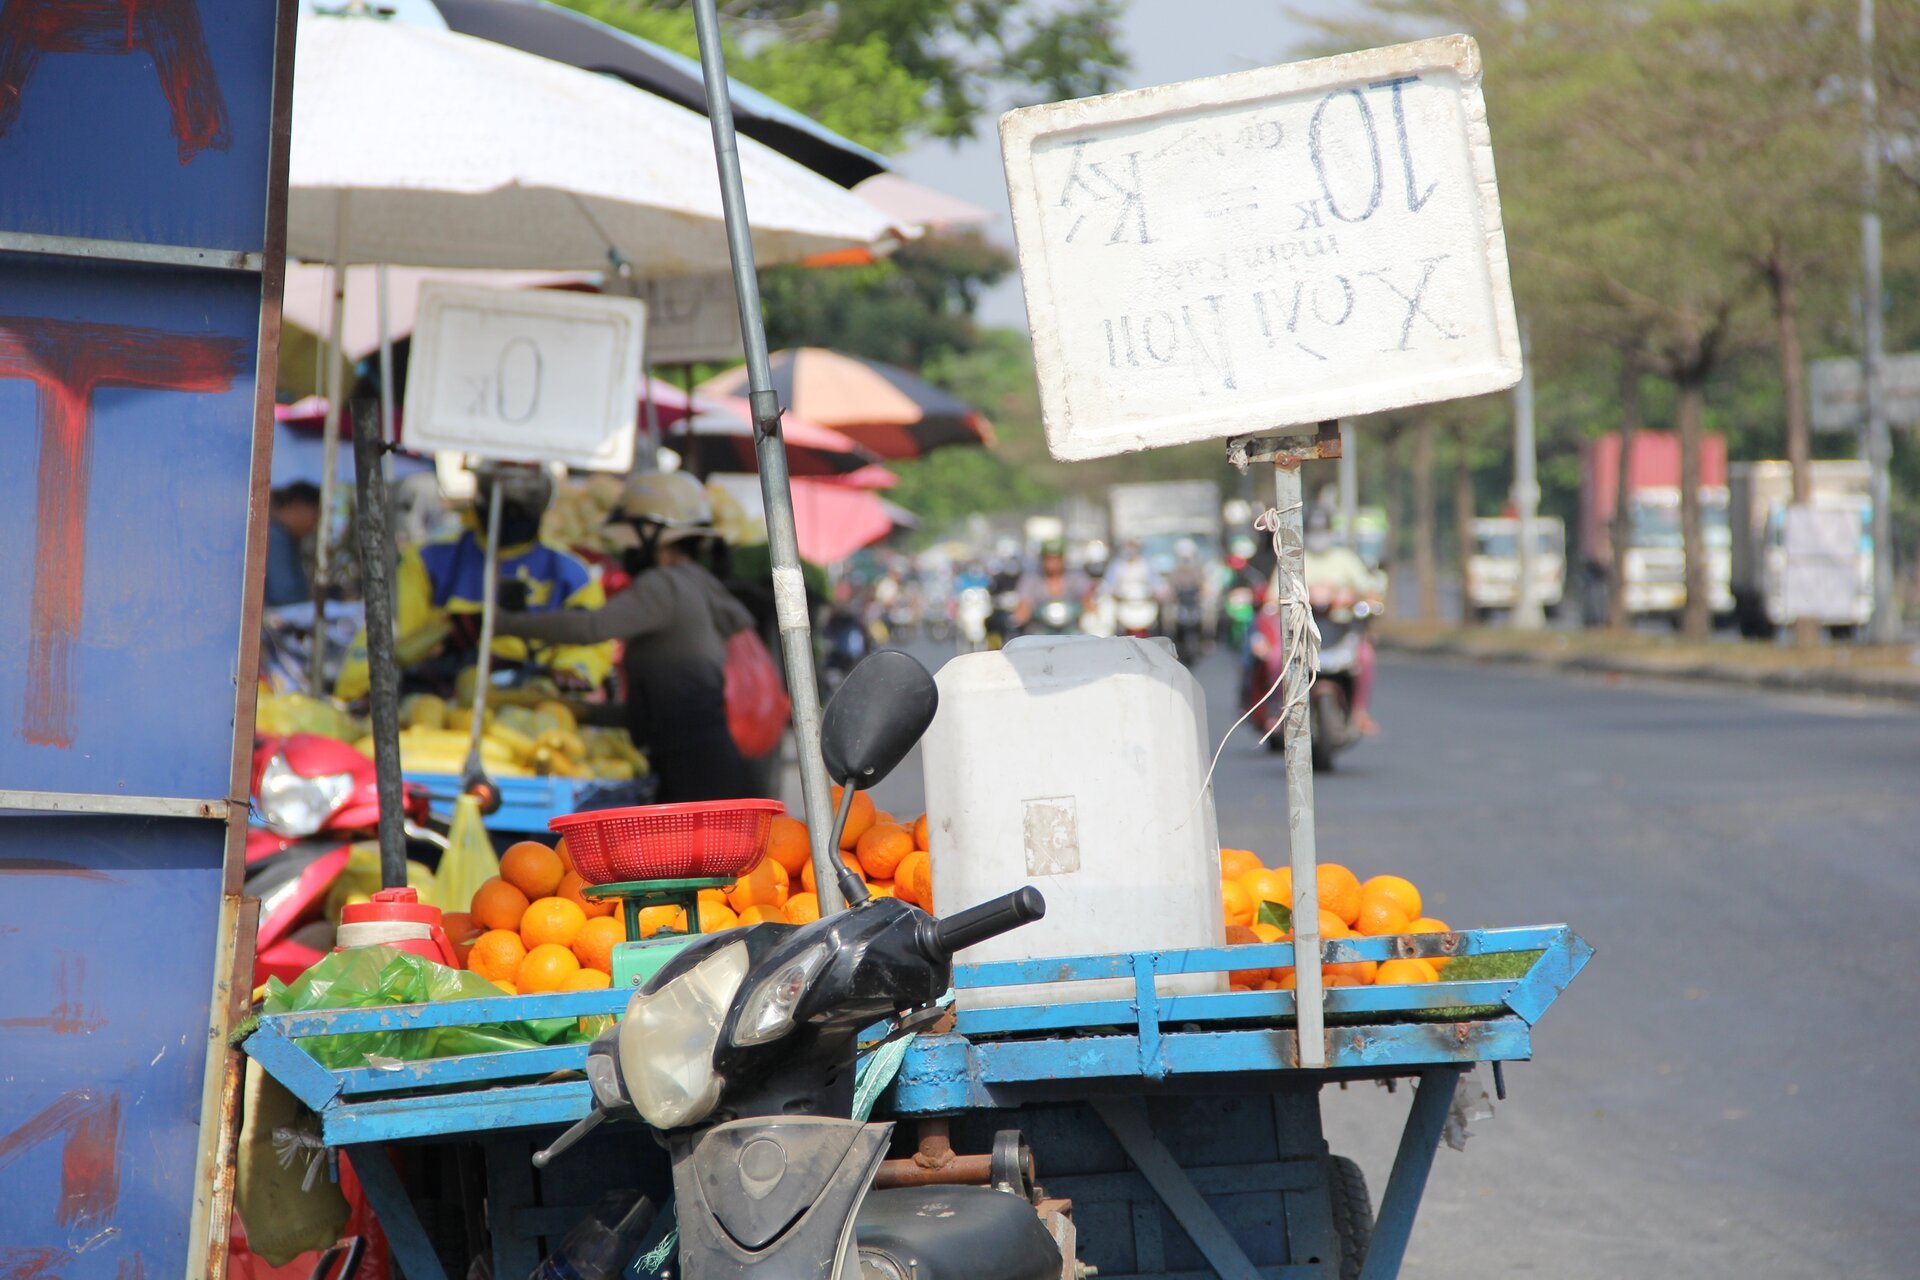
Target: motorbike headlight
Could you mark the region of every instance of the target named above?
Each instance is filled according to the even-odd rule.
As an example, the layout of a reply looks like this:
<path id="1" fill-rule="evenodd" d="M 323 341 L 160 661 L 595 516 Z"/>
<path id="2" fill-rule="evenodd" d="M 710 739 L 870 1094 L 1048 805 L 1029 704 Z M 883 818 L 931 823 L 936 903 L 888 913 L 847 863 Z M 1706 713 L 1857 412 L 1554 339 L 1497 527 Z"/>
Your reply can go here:
<path id="1" fill-rule="evenodd" d="M 298 838 L 313 835 L 345 801 L 354 789 L 354 777 L 350 772 L 305 776 L 294 771 L 283 755 L 276 754 L 264 765 L 258 786 L 255 806 L 263 822 L 277 834 Z"/>
<path id="2" fill-rule="evenodd" d="M 727 1011 L 748 970 L 747 947 L 743 941 L 726 946 L 654 992 L 634 995 L 620 1026 L 619 1046 L 622 1074 L 638 1111 L 647 1122 L 660 1130 L 680 1127 L 707 1116 L 718 1102 L 723 1084 L 712 1061 Z"/>
<path id="3" fill-rule="evenodd" d="M 787 1034 L 793 1027 L 795 1010 L 828 955 L 827 946 L 820 944 L 806 950 L 757 984 L 744 1000 L 730 1039 L 735 1046 L 746 1047 L 765 1043 Z"/>

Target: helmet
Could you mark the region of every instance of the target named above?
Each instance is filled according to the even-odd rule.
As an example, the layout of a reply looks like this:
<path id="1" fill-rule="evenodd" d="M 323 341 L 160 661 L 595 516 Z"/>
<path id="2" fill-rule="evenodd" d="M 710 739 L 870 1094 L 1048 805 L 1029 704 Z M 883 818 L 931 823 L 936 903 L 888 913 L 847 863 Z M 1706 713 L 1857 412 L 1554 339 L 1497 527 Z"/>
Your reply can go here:
<path id="1" fill-rule="evenodd" d="M 710 534 L 713 523 L 713 506 L 706 489 L 691 475 L 678 471 L 641 473 L 632 475 L 609 520 L 658 525 L 662 530 L 662 542 L 691 533 Z"/>

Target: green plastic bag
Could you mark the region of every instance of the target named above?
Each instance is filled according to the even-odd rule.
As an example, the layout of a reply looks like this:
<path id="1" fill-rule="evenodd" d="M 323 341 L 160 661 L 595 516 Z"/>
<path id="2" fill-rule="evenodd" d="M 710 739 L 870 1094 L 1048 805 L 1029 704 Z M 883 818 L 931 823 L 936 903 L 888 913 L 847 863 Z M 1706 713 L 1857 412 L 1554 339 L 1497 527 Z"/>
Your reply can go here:
<path id="1" fill-rule="evenodd" d="M 262 1011 L 266 1014 L 501 997 L 501 989 L 479 974 L 447 967 L 393 947 L 373 946 L 335 952 L 318 961 L 290 985 L 269 978 Z M 336 1069 L 477 1053 L 517 1050 L 547 1045 L 590 1041 L 607 1019 L 567 1017 L 465 1026 L 401 1029 L 303 1038 L 299 1043 L 320 1065 Z"/>
<path id="2" fill-rule="evenodd" d="M 448 833 L 449 846 L 442 854 L 434 878 L 434 904 L 449 912 L 467 911 L 476 891 L 489 879 L 499 875 L 500 862 L 484 826 L 477 799 L 462 794 L 455 800 L 453 820 Z"/>

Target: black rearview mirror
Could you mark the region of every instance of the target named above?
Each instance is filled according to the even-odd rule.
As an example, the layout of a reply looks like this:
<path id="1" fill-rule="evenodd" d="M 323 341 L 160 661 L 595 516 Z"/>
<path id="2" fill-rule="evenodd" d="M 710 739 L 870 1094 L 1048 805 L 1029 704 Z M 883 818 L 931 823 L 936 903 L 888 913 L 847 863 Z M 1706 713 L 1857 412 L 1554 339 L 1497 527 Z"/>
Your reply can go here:
<path id="1" fill-rule="evenodd" d="M 930 725 L 938 705 L 938 692 L 933 677 L 919 662 L 904 652 L 883 649 L 857 664 L 825 707 L 822 723 L 822 753 L 827 772 L 836 783 L 858 790 L 870 788 L 885 778 L 911 750 Z"/>

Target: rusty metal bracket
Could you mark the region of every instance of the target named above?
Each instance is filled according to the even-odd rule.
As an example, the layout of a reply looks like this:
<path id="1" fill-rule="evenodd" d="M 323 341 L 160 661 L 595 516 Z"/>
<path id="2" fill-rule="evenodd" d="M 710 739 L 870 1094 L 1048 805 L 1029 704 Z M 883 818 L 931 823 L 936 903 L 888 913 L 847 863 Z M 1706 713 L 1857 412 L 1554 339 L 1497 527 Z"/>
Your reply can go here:
<path id="1" fill-rule="evenodd" d="M 1255 462 L 1289 466 L 1296 466 L 1305 461 L 1338 459 L 1342 452 L 1338 421 L 1331 420 L 1320 423 L 1312 437 L 1300 432 L 1282 435 L 1253 435 L 1230 437 L 1227 441 L 1227 461 L 1242 473 Z"/>

